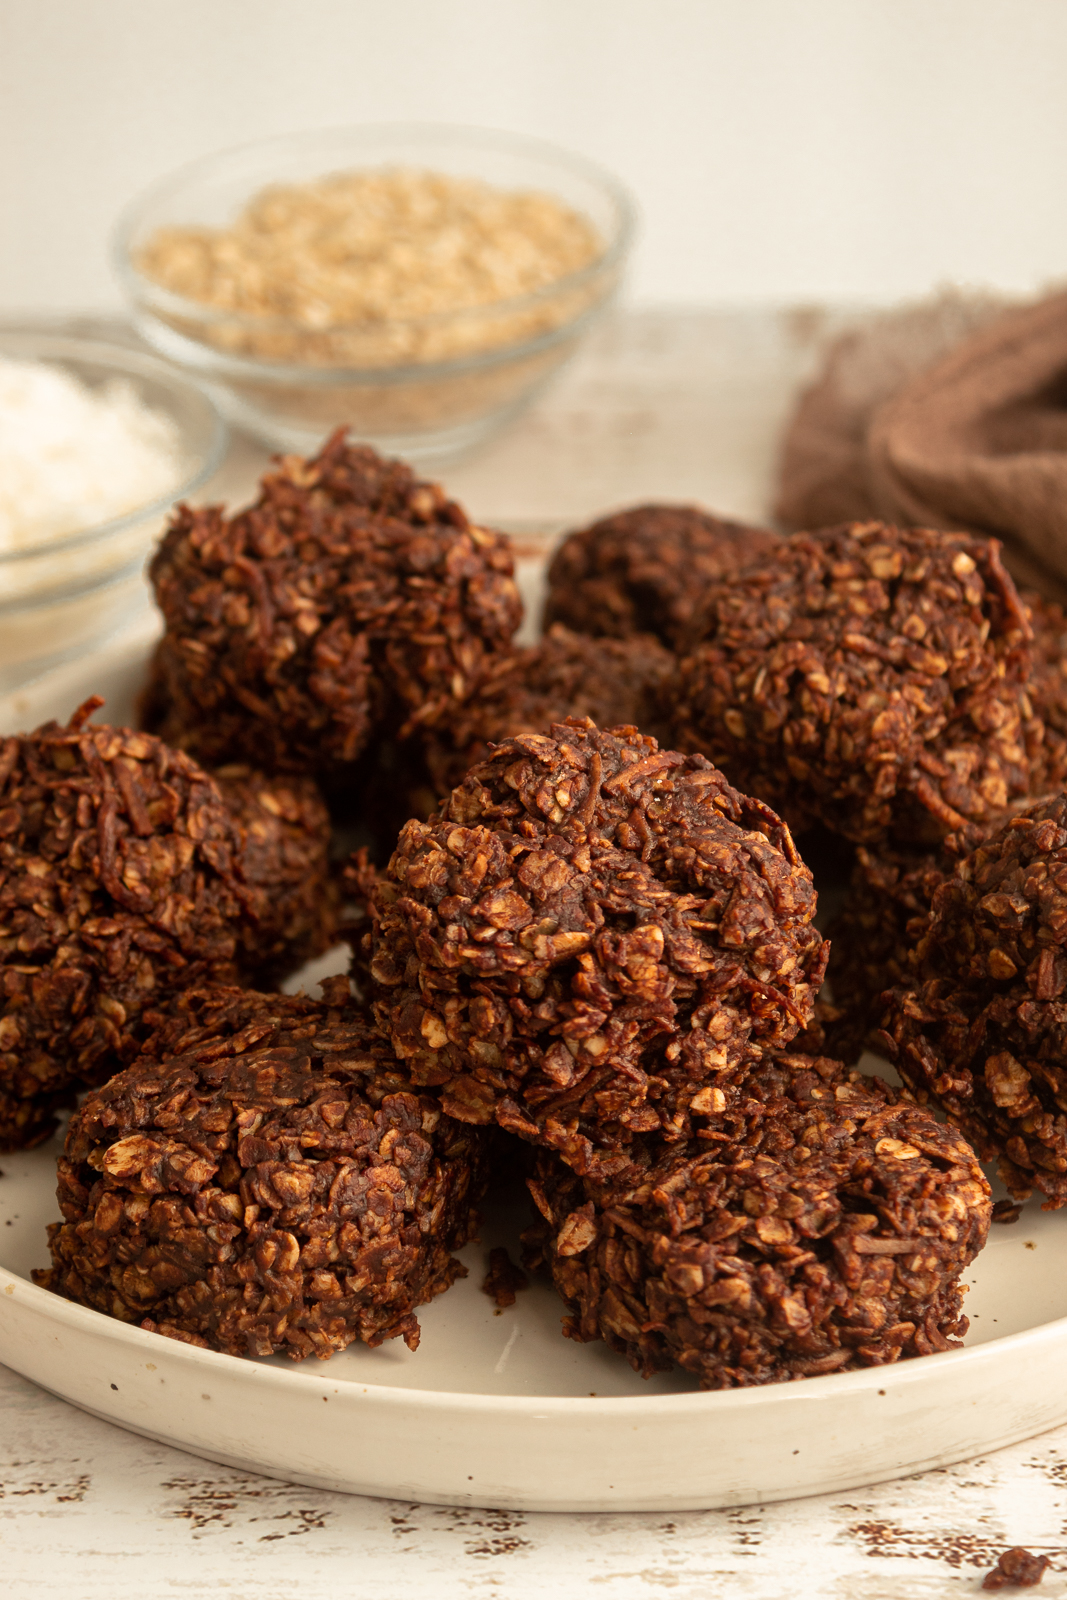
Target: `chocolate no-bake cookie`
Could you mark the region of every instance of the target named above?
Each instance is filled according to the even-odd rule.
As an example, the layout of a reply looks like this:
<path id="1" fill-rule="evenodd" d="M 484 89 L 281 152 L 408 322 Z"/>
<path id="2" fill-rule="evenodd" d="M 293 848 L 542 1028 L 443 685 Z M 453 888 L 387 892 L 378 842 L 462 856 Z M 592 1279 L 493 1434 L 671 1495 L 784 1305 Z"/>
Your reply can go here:
<path id="1" fill-rule="evenodd" d="M 294 964 L 328 938 L 332 892 L 325 887 L 326 841 L 320 804 L 307 792 L 286 812 L 285 790 L 248 773 L 232 780 L 230 807 L 210 774 L 151 735 L 88 722 L 100 700 L 89 700 L 71 720 L 0 742 L 0 1148 L 18 1148 L 48 1137 L 57 1107 L 71 1103 L 75 1087 L 98 1081 L 133 1058 L 143 1037 L 143 1013 L 188 985 L 266 974 Z M 318 907 L 306 897 L 321 890 Z"/>
<path id="2" fill-rule="evenodd" d="M 776 805 L 797 833 L 819 821 L 856 842 L 878 846 L 893 836 L 911 846 L 937 839 L 970 821 L 984 822 L 1032 789 L 1036 776 L 1027 747 L 1030 706 L 1025 693 L 1032 666 L 1030 625 L 994 540 L 868 522 L 794 536 L 777 546 L 774 562 L 711 588 L 701 620 L 703 639 L 679 665 L 674 737 L 681 748 L 700 750 L 722 767 L 734 783 Z"/>
<path id="3" fill-rule="evenodd" d="M 1061 794 L 1014 817 L 977 846 L 934 893 L 930 915 L 917 948 L 915 977 L 894 993 L 891 1015 L 880 1038 L 881 1047 L 917 1097 L 941 1107 L 985 1159 L 998 1159 L 1000 1174 L 1014 1197 L 1021 1200 L 1037 1187 L 1053 1209 L 1067 1202 L 1067 796 Z"/>
<path id="4" fill-rule="evenodd" d="M 385 873 L 367 884 L 373 927 L 371 959 L 378 1022 L 419 1083 L 438 1086 L 445 1111 L 474 1123 L 492 1123 L 561 1151 L 577 1169 L 619 1160 L 618 1150 L 637 1133 L 663 1127 L 681 1137 L 703 1089 L 740 1078 L 769 1049 L 781 1047 L 808 1021 L 825 964 L 825 946 L 812 924 L 815 900 L 811 878 L 780 819 L 760 801 L 740 795 L 704 757 L 660 750 L 654 739 L 625 728 L 607 732 L 575 719 L 537 735 L 504 740 L 425 822 L 408 821 Z"/>
<path id="5" fill-rule="evenodd" d="M 330 869 L 331 830 L 329 812 L 312 778 L 280 775 L 269 777 L 242 763 L 214 769 L 211 774 L 241 832 L 240 864 L 244 881 L 257 892 L 257 918 L 243 936 L 242 971 L 251 981 L 279 980 L 304 962 L 323 952 L 333 940 L 340 906 L 339 883 Z"/>
<path id="6" fill-rule="evenodd" d="M 650 632 L 674 649 L 685 635 L 706 586 L 763 557 L 778 540 L 769 531 L 722 519 L 693 506 L 649 504 L 622 511 L 568 535 L 555 552 L 548 573 L 545 627 L 557 621 L 581 633 L 619 637 Z"/>
<path id="7" fill-rule="evenodd" d="M 588 717 L 601 728 L 630 725 L 658 737 L 663 731 L 662 688 L 675 663 L 672 655 L 652 635 L 635 635 L 624 638 L 594 638 L 554 624 L 537 645 L 500 658 L 487 675 L 476 697 L 451 711 L 442 722 L 422 735 L 421 749 L 426 770 L 426 783 L 436 802 L 460 783 L 469 769 L 487 756 L 491 745 L 523 733 L 546 733 L 550 726 L 571 717 Z"/>
<path id="8" fill-rule="evenodd" d="M 522 614 L 508 544 L 502 536 L 473 526 L 459 506 L 400 462 L 384 460 L 368 447 L 347 446 L 341 429 L 312 461 L 285 456 L 263 482 L 255 505 L 227 519 L 221 507 L 179 508 L 151 565 L 151 578 L 166 625 L 142 708 L 147 726 L 209 764 L 245 759 L 268 771 L 324 772 L 355 759 L 372 739 L 410 722 L 430 725 L 470 696 L 498 652 L 506 651 Z"/>
<path id="9" fill-rule="evenodd" d="M 1034 770 L 1031 788 L 1035 796 L 1062 789 L 1067 783 L 1067 617 L 1060 606 L 1028 591 L 1023 596 L 1033 631 L 1033 665 L 1027 688 L 1032 713 L 1031 726 L 1040 733 L 1033 745 L 1031 759 Z"/>
<path id="10" fill-rule="evenodd" d="M 53 1265 L 35 1279 L 70 1299 L 177 1339 L 241 1356 L 327 1357 L 358 1339 L 372 1345 L 400 1335 L 414 1349 L 420 1336 L 414 1309 L 446 1289 L 464 1270 L 450 1253 L 472 1236 L 485 1177 L 487 1133 L 449 1120 L 432 1097 L 411 1090 L 405 1074 L 367 1019 L 349 1001 L 343 979 L 320 1002 L 230 989 L 193 992 L 175 1007 L 138 1061 L 89 1095 L 72 1119 L 58 1173 L 62 1221 L 49 1229 Z"/>
<path id="11" fill-rule="evenodd" d="M 923 933 L 935 891 L 955 867 L 958 856 L 951 848 L 961 836 L 952 834 L 940 850 L 912 851 L 887 846 L 877 850 L 859 846 L 845 903 L 825 928 L 831 951 L 827 974 L 833 998 L 832 1015 L 825 1023 L 825 1049 L 851 1063 L 857 1059 L 883 1021 L 885 991 L 913 981 L 918 944 Z"/>
<path id="12" fill-rule="evenodd" d="M 671 1145 L 655 1138 L 636 1142 L 631 1164 L 610 1176 L 580 1177 L 551 1152 L 541 1152 L 530 1187 L 544 1221 L 528 1234 L 531 1264 L 543 1258 L 571 1312 L 564 1330 L 578 1341 L 603 1339 L 645 1375 L 677 1363 L 711 1389 L 795 1379 L 946 1350 L 966 1331 L 959 1275 L 984 1244 L 991 1216 L 990 1189 L 975 1155 L 959 1134 L 886 1088 L 825 1059 L 781 1055 L 759 1068 L 691 1140 Z"/>

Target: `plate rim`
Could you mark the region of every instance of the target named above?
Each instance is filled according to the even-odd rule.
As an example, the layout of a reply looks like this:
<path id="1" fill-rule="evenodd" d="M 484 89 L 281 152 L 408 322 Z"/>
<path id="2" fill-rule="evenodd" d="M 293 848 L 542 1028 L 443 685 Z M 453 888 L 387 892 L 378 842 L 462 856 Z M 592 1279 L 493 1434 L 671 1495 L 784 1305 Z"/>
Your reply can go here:
<path id="1" fill-rule="evenodd" d="M 1067 1339 L 1066 1315 L 975 1345 L 852 1370 L 757 1385 L 678 1393 L 618 1396 L 487 1394 L 464 1390 L 424 1389 L 341 1378 L 335 1391 L 370 1398 L 383 1405 L 420 1405 L 437 1411 L 460 1406 L 465 1410 L 511 1411 L 519 1415 L 578 1409 L 602 1416 L 686 1412 L 696 1406 L 711 1412 L 757 1407 L 785 1397 L 817 1399 L 875 1388 L 904 1388 L 929 1376 L 933 1363 L 973 1366 L 1023 1353 L 1028 1347 Z M 76 1332 L 88 1328 L 113 1336 L 117 1342 L 146 1351 L 159 1348 L 154 1341 L 167 1339 L 167 1357 L 217 1368 L 234 1376 L 243 1372 L 272 1384 L 297 1387 L 308 1383 L 308 1373 L 321 1372 L 328 1383 L 329 1360 L 310 1368 L 308 1359 L 284 1368 L 194 1345 L 123 1322 L 93 1308 L 79 1305 L 0 1265 L 0 1301 L 29 1296 L 28 1308 Z"/>

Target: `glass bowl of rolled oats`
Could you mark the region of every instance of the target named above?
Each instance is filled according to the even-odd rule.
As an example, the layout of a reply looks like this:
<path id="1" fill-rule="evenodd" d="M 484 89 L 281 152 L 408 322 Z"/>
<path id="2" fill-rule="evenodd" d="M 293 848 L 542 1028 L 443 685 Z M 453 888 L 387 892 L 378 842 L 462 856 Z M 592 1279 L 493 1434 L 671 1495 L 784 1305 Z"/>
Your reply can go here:
<path id="1" fill-rule="evenodd" d="M 591 162 L 525 137 L 457 127 L 385 125 L 286 136 L 199 160 L 160 182 L 126 211 L 116 232 L 115 260 L 140 332 L 158 352 L 198 375 L 231 421 L 277 449 L 310 452 L 333 427 L 346 423 L 354 436 L 427 467 L 456 460 L 516 416 L 575 349 L 619 288 L 633 232 L 633 205 L 621 185 Z"/>

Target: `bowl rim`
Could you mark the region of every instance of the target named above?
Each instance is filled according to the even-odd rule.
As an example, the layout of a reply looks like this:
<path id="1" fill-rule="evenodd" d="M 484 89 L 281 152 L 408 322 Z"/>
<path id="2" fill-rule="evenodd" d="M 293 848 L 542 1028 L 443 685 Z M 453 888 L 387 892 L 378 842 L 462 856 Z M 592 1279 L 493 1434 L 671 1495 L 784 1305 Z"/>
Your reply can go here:
<path id="1" fill-rule="evenodd" d="M 165 515 L 172 506 L 201 487 L 220 468 L 229 445 L 229 428 L 219 409 L 205 387 L 176 366 L 152 354 L 105 340 L 50 332 L 14 323 L 1 323 L 0 328 L 0 359 L 8 357 L 61 365 L 66 361 L 85 361 L 112 370 L 116 376 L 138 376 L 152 380 L 173 391 L 181 390 L 194 395 L 204 406 L 211 422 L 211 433 L 199 464 L 165 493 L 121 515 L 91 524 L 78 532 L 15 551 L 0 553 L 0 569 L 66 552 L 107 539 L 153 517 Z"/>
<path id="2" fill-rule="evenodd" d="M 489 319 L 529 309 L 609 274 L 626 258 L 637 228 L 637 207 L 633 196 L 624 183 L 594 160 L 548 141 L 509 131 L 464 124 L 416 122 L 376 122 L 311 129 L 238 144 L 197 158 L 166 174 L 125 205 L 112 228 L 110 244 L 111 266 L 133 304 L 146 305 L 187 317 L 204 326 L 221 323 L 255 330 L 334 335 L 377 328 L 423 329 L 446 325 L 460 317 Z M 615 232 L 592 262 L 533 291 L 482 305 L 413 317 L 329 324 L 322 328 L 312 328 L 294 319 L 223 309 L 174 293 L 139 271 L 133 261 L 132 240 L 148 207 L 212 172 L 219 164 L 256 152 L 288 151 L 353 136 L 372 144 L 393 139 L 425 139 L 434 143 L 510 150 L 574 171 L 608 195 L 616 210 Z M 259 187 L 249 190 L 249 198 L 272 184 L 266 173 Z M 326 370 L 376 371 L 398 368 L 336 368 Z M 286 370 L 304 370 L 301 364 L 274 363 Z M 271 364 L 248 361 L 256 370 Z M 425 363 L 418 370 L 445 363 Z"/>
<path id="3" fill-rule="evenodd" d="M 205 385 L 216 385 L 243 382 L 286 388 L 402 387 L 413 384 L 428 384 L 526 360 L 560 344 L 578 339 L 609 305 L 613 295 L 609 292 L 564 323 L 544 330 L 523 341 L 497 345 L 445 360 L 365 367 L 326 364 L 290 363 L 234 354 L 188 335 L 136 303 L 132 314 L 140 335 L 160 351 L 164 360 L 201 375 Z"/>

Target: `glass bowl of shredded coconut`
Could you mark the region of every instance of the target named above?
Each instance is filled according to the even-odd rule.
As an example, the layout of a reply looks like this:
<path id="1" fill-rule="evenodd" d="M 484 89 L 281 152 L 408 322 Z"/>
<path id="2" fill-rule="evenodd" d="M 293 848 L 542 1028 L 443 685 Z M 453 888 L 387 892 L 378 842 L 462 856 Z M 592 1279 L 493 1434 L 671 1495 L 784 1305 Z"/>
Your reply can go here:
<path id="1" fill-rule="evenodd" d="M 346 423 L 356 436 L 426 467 L 453 461 L 518 414 L 575 349 L 620 285 L 633 230 L 633 208 L 622 186 L 588 161 L 524 137 L 451 127 L 370 126 L 278 138 L 201 160 L 156 185 L 127 212 L 116 233 L 115 261 L 142 336 L 164 355 L 202 377 L 229 418 L 277 449 L 309 452 L 335 426 Z"/>
<path id="2" fill-rule="evenodd" d="M 216 408 L 201 388 L 154 357 L 121 346 L 21 329 L 0 329 L 0 692 L 14 688 L 57 662 L 87 649 L 139 615 L 149 601 L 142 569 L 173 502 L 192 494 L 220 466 L 227 432 Z"/>

